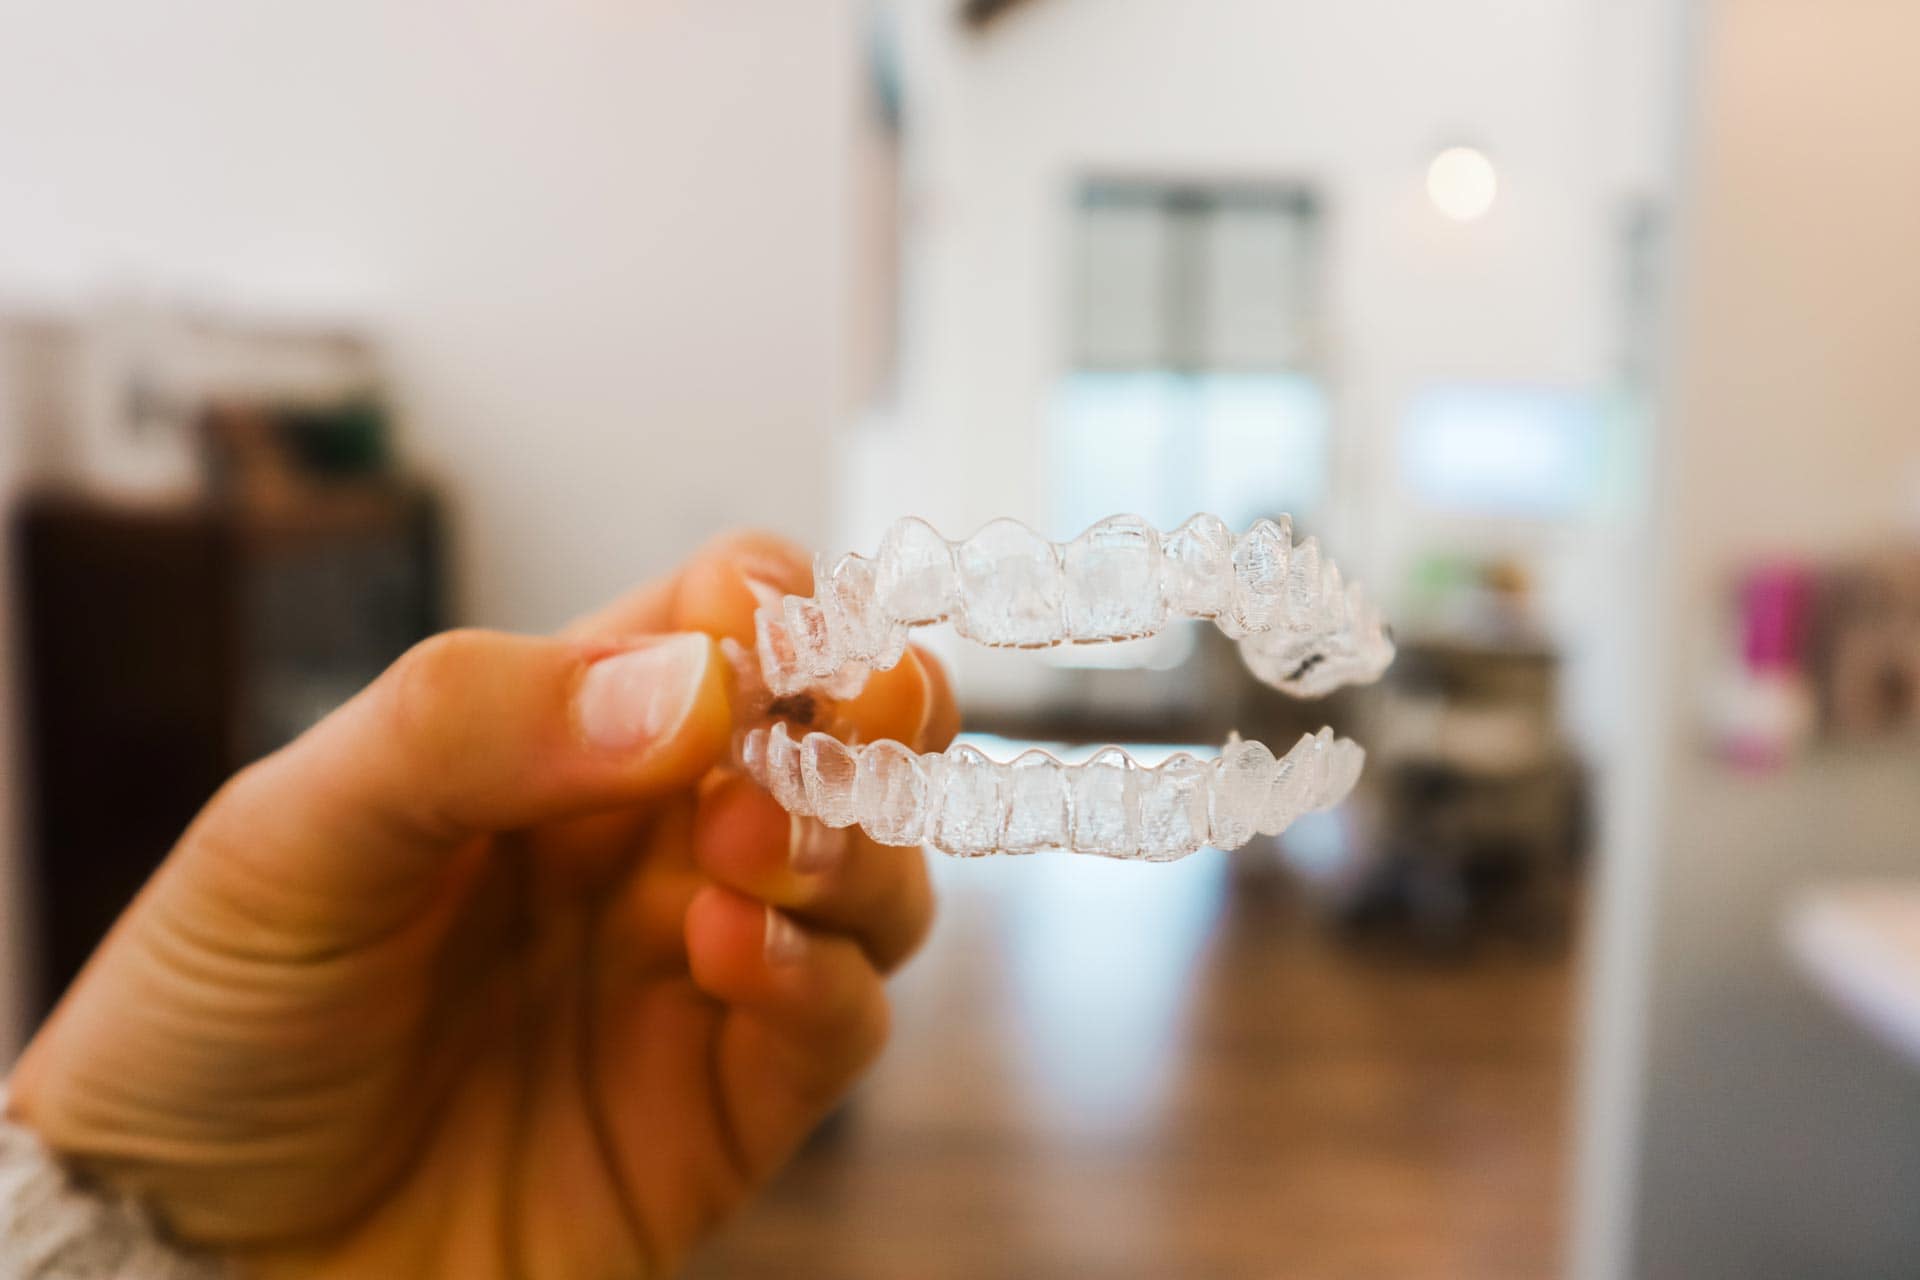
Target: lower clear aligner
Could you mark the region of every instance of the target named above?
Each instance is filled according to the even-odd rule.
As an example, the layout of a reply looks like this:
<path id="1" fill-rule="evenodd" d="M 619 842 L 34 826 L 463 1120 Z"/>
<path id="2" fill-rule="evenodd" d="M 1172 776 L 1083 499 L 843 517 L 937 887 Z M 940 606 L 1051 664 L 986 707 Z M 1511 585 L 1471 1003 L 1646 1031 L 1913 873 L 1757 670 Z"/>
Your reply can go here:
<path id="1" fill-rule="evenodd" d="M 1259 834 L 1276 835 L 1302 814 L 1336 805 L 1354 787 L 1365 759 L 1362 747 L 1325 729 L 1301 739 L 1279 759 L 1261 743 L 1230 738 L 1217 758 L 1202 759 L 1181 751 L 1149 769 L 1118 747 L 1103 747 L 1083 762 L 1069 764 L 1042 750 L 1031 750 L 1008 762 L 995 762 L 970 745 L 958 744 L 941 753 L 918 754 L 890 739 L 854 746 L 817 731 L 795 741 L 783 721 L 746 731 L 737 744 L 740 765 L 790 812 L 839 828 L 858 824 L 877 843 L 900 846 L 930 845 L 956 857 L 1061 849 L 1127 860 L 1172 861 L 1206 846 L 1234 849 Z"/>
<path id="2" fill-rule="evenodd" d="M 874 558 L 852 554 L 816 565 L 814 597 L 767 597 L 756 615 L 757 666 L 766 686 L 777 697 L 819 687 L 841 698 L 856 693 L 870 670 L 890 668 L 900 660 L 910 628 L 951 620 L 960 635 L 986 646 L 1034 648 L 1117 641 L 1153 635 L 1173 619 L 1209 619 L 1236 641 L 1253 676 L 1296 696 L 1318 696 L 1346 684 L 1376 679 L 1393 658 L 1393 645 L 1380 616 L 1357 582 L 1348 584 L 1312 537 L 1293 543 L 1290 518 L 1259 521 L 1237 537 L 1218 516 L 1196 515 L 1165 536 L 1137 516 L 1115 516 L 1099 522 L 1068 544 L 1053 544 L 1016 520 L 994 520 L 960 543 L 951 543 L 925 522 L 911 517 L 895 521 Z"/>

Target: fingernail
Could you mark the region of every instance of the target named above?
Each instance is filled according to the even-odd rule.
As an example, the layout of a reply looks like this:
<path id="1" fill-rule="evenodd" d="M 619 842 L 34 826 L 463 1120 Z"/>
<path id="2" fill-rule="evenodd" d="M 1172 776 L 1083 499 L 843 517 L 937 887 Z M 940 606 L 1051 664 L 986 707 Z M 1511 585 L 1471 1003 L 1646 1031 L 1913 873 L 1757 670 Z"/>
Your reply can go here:
<path id="1" fill-rule="evenodd" d="M 822 874 L 836 868 L 849 846 L 849 833 L 847 829 L 834 829 L 815 819 L 793 815 L 790 820 L 789 861 L 793 871 L 804 874 Z"/>
<path id="2" fill-rule="evenodd" d="M 670 636 L 596 662 L 587 671 L 578 694 L 579 723 L 587 739 L 598 748 L 623 751 L 641 748 L 666 737 L 686 719 L 697 699 L 710 657 L 710 641 L 701 634 Z"/>
<path id="3" fill-rule="evenodd" d="M 804 957 L 808 942 L 805 932 L 787 916 L 769 905 L 766 909 L 764 953 L 769 965 L 784 966 L 796 963 Z"/>

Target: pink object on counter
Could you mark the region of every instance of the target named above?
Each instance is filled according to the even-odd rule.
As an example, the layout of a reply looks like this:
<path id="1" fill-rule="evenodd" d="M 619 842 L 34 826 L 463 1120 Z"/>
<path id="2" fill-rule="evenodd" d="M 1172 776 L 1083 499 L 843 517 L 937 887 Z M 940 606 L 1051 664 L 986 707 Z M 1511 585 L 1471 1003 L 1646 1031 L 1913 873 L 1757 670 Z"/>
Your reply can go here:
<path id="1" fill-rule="evenodd" d="M 1745 578 L 1739 591 L 1743 655 L 1750 672 L 1801 671 L 1815 576 L 1809 567 L 1791 562 L 1778 562 L 1752 570 Z"/>

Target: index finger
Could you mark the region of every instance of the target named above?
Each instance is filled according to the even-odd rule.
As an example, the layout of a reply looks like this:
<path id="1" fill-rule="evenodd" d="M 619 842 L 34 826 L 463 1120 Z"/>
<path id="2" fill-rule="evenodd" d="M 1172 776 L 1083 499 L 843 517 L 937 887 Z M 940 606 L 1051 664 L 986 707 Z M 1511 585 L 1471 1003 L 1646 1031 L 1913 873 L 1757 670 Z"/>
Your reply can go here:
<path id="1" fill-rule="evenodd" d="M 812 590 L 811 562 L 804 550 L 787 539 L 765 531 L 741 530 L 723 534 L 708 542 L 671 575 L 643 585 L 599 609 L 573 620 L 560 633 L 569 639 L 604 639 L 677 631 L 702 631 L 716 638 L 732 638 L 750 646 L 753 640 L 753 614 L 765 592 L 807 594 Z"/>

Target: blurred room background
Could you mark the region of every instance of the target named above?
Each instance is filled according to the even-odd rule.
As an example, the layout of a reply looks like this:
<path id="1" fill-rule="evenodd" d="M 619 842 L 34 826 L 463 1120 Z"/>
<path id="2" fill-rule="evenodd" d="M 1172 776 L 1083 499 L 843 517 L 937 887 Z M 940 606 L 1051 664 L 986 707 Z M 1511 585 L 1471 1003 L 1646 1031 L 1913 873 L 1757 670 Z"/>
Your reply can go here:
<path id="1" fill-rule="evenodd" d="M 1298 705 L 1254 685 L 1210 628 L 1044 656 L 982 651 L 936 635 L 983 744 L 1126 742 L 1149 756 L 1241 731 L 1276 744 L 1330 722 L 1370 749 L 1359 793 L 1271 844 L 1154 867 L 1053 856 L 938 863 L 944 919 L 897 989 L 897 1039 L 873 1080 L 694 1267 L 710 1276 L 1860 1277 L 1920 1274 L 1920 547 L 1920 154 L 1917 8 L 1900 0 L 851 0 L 422 5 L 0 0 L 0 479 L 9 518 L 0 756 L 0 1051 L 16 1048 L 190 815 L 227 773 L 299 733 L 424 633 L 454 623 L 546 630 L 664 568 L 728 525 L 767 525 L 823 550 L 872 549 L 890 518 L 917 513 L 955 537 L 1006 514 L 1064 540 L 1104 514 L 1292 516 L 1387 605 L 1401 657 L 1380 687 Z"/>

